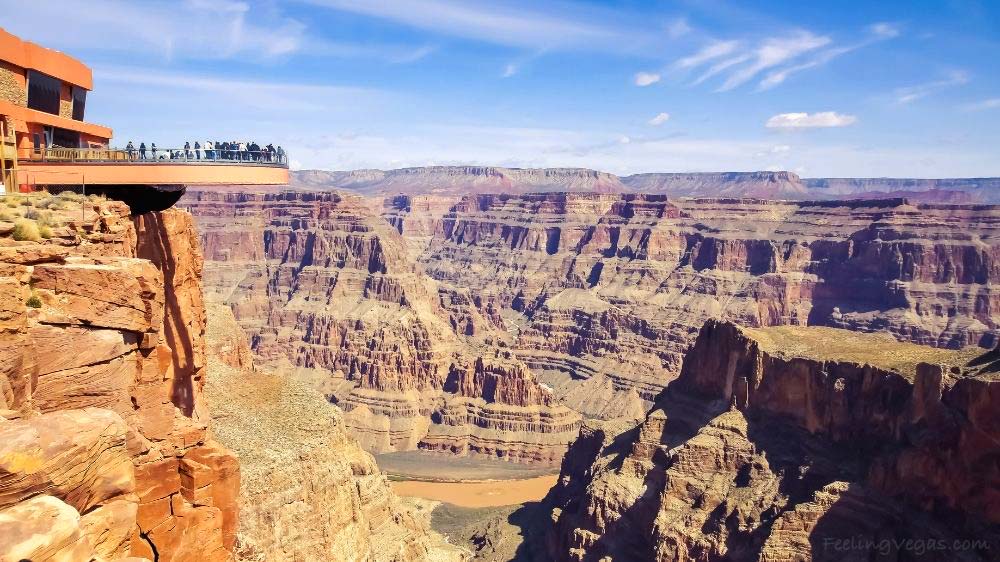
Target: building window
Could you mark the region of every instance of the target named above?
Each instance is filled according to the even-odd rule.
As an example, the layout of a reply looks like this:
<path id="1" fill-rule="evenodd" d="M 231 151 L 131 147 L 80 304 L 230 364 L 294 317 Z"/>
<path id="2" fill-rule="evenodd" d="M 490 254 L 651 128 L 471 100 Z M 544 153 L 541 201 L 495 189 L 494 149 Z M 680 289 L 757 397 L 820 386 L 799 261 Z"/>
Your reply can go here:
<path id="1" fill-rule="evenodd" d="M 53 146 L 57 147 L 72 148 L 78 148 L 80 145 L 80 134 L 81 133 L 60 128 L 54 128 L 51 142 Z"/>
<path id="2" fill-rule="evenodd" d="M 28 97 L 27 104 L 29 108 L 57 115 L 59 114 L 61 81 L 52 77 L 33 70 L 28 70 Z"/>
<path id="3" fill-rule="evenodd" d="M 72 90 L 72 119 L 79 121 L 83 121 L 85 112 L 86 98 L 87 90 L 73 85 Z"/>

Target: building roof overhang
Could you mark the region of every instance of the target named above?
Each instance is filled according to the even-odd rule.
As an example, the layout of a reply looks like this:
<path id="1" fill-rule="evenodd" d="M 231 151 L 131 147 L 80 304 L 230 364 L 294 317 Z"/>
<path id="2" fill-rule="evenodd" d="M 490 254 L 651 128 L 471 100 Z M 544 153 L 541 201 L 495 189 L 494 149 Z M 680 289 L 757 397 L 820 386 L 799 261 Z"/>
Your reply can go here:
<path id="1" fill-rule="evenodd" d="M 43 47 L 29 41 L 25 41 L 0 27 L 0 59 L 20 67 L 38 71 L 87 90 L 93 90 L 93 77 L 91 69 L 78 60 L 59 51 Z"/>

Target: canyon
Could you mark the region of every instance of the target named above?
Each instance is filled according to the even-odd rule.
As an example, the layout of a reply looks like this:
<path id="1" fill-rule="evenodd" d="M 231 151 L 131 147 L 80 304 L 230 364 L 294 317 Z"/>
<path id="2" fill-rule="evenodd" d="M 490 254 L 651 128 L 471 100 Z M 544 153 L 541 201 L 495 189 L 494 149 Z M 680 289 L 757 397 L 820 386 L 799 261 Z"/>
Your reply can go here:
<path id="1" fill-rule="evenodd" d="M 344 409 L 348 430 L 372 453 L 424 449 L 555 465 L 583 418 L 641 420 L 665 386 L 679 374 L 683 358 L 705 321 L 716 317 L 748 326 L 811 325 L 890 333 L 898 339 L 936 347 L 995 346 L 998 342 L 996 279 L 998 210 L 992 206 L 913 204 L 903 198 L 824 202 L 716 198 L 674 199 L 658 194 L 545 193 L 468 196 L 453 204 L 438 195 L 398 195 L 373 202 L 339 192 L 251 193 L 221 189 L 191 192 L 183 200 L 198 219 L 207 256 L 206 284 L 209 297 L 230 304 L 259 358 L 307 373 L 329 400 Z"/>
<path id="2" fill-rule="evenodd" d="M 997 344 L 997 208 L 987 205 L 918 203 L 902 197 L 833 201 L 783 201 L 743 198 L 675 198 L 653 193 L 544 193 L 449 196 L 421 194 L 362 199 L 342 192 L 239 193 L 206 189 L 184 199 L 202 227 L 209 293 L 231 306 L 258 356 L 311 384 L 344 410 L 345 428 L 371 452 L 418 449 L 546 464 L 562 458 L 558 482 L 541 504 L 507 512 L 507 520 L 478 521 L 456 538 L 474 550 L 476 559 L 506 559 L 515 551 L 558 560 L 841 559 L 824 540 L 858 538 L 875 541 L 982 539 L 957 559 L 982 560 L 996 547 L 996 499 L 971 490 L 995 489 L 992 401 L 994 363 L 976 357 Z M 515 406 L 529 403 L 538 413 L 557 406 L 576 415 L 570 445 L 538 451 L 545 425 L 522 424 Z M 921 513 L 918 527 L 906 527 L 913 509 Z M 402 325 L 419 335 L 410 339 L 393 328 Z M 346 322 L 354 332 L 328 328 Z"/>
<path id="3" fill-rule="evenodd" d="M 519 194 L 538 192 L 656 193 L 677 197 L 743 197 L 802 200 L 886 197 L 888 192 L 920 202 L 937 202 L 1000 203 L 1000 178 L 944 178 L 940 179 L 908 178 L 803 178 L 791 171 L 644 173 L 621 176 L 601 171 L 579 168 L 509 168 L 490 166 L 432 166 L 384 170 L 328 171 L 322 170 L 300 170 L 291 172 L 291 185 L 296 188 L 316 190 L 341 189 L 368 197 L 419 196 L 451 197 L 455 200 L 467 195 L 496 193 Z"/>
<path id="4" fill-rule="evenodd" d="M 239 454 L 242 476 L 240 499 L 242 523 L 237 548 L 238 560 L 313 560 L 409 562 L 461 562 L 467 556 L 430 530 L 427 517 L 405 504 L 394 492 L 373 458 L 348 436 L 340 410 L 330 406 L 323 395 L 292 373 L 267 371 L 256 367 L 247 340 L 227 305 L 209 304 L 206 339 L 209 350 L 205 398 L 213 417 L 213 430 L 219 441 Z"/>
<path id="5" fill-rule="evenodd" d="M 635 427 L 589 421 L 563 461 L 561 476 L 547 499 L 553 525 L 545 536 L 546 551 L 554 561 L 627 560 L 865 560 L 879 557 L 898 560 L 993 560 L 1000 545 L 1000 508 L 996 410 L 1000 396 L 1000 350 L 945 350 L 898 342 L 890 336 L 819 327 L 746 328 L 713 319 L 703 326 L 677 380 L 667 387 L 643 421 Z"/>
<path id="6" fill-rule="evenodd" d="M 39 241 L 18 240 L 12 223 L 0 223 L 0 559 L 42 561 L 164 561 L 253 560 L 297 558 L 407 562 L 460 561 L 467 557 L 430 529 L 426 518 L 395 496 L 373 460 L 344 432 L 342 419 L 319 392 L 255 367 L 243 334 L 233 327 L 228 308 L 209 319 L 202 291 L 203 258 L 192 215 L 177 209 L 135 215 L 121 202 L 75 196 L 53 198 L 43 194 L 7 198 L 3 203 L 48 209 L 46 217 L 57 225 Z"/>
<path id="7" fill-rule="evenodd" d="M 987 560 L 1000 546 L 998 391 L 998 207 L 975 203 L 927 203 L 900 197 L 817 200 L 672 196 L 655 192 L 427 193 L 422 191 L 364 198 L 342 190 L 232 187 L 191 189 L 174 209 L 133 216 L 123 203 L 85 198 L 86 221 L 75 211 L 43 241 L 14 241 L 7 223 L 0 222 L 0 554 L 35 560 L 226 560 L 325 559 L 397 562 L 530 559 L 563 561 L 864 559 L 887 543 L 896 559 Z M 376 459 L 410 452 L 445 470 L 451 458 L 468 457 L 467 471 L 498 461 L 542 471 L 514 485 L 481 481 L 467 505 L 492 509 L 498 492 L 539 494 L 555 479 L 544 500 L 493 510 L 445 538 L 430 514 L 436 504 L 399 497 Z M 395 483 L 409 494 L 448 498 L 465 493 L 461 482 Z M 934 541 L 930 553 L 914 555 L 911 545 Z"/>
<path id="8" fill-rule="evenodd" d="M 553 400 L 552 394 L 510 350 L 507 337 L 484 318 L 470 291 L 440 292 L 437 284 L 417 267 L 402 236 L 357 198 L 334 193 L 201 190 L 188 193 L 182 202 L 198 219 L 206 255 L 206 283 L 208 297 L 229 304 L 255 352 L 264 363 L 286 367 L 316 381 L 316 387 L 345 412 L 345 425 L 368 451 L 377 453 L 418 448 L 460 454 L 475 454 L 556 466 L 580 424 L 579 414 Z"/>
<path id="9" fill-rule="evenodd" d="M 679 372 L 683 356 L 706 319 L 726 318 L 747 326 L 814 325 L 887 332 L 900 339 L 938 347 L 993 346 L 997 344 L 997 296 L 991 282 L 997 275 L 997 209 L 989 206 L 913 205 L 903 199 L 815 203 L 736 199 L 669 199 L 661 195 L 534 194 L 466 197 L 442 217 L 419 260 L 445 292 L 460 293 L 463 287 L 476 287 L 481 315 L 512 336 L 511 348 L 566 405 L 591 417 L 641 417 L 654 398 Z M 391 216 L 406 231 L 406 219 Z"/>

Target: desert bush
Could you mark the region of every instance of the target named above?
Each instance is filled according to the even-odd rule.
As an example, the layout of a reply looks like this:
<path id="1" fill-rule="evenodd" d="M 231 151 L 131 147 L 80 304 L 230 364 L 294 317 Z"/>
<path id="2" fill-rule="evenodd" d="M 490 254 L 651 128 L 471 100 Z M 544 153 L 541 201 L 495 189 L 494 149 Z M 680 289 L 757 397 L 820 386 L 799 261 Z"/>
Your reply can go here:
<path id="1" fill-rule="evenodd" d="M 24 214 L 24 217 L 31 220 L 36 220 L 36 221 L 42 217 L 42 212 L 37 209 L 33 207 L 26 210 Z"/>
<path id="2" fill-rule="evenodd" d="M 15 216 L 16 215 L 14 215 L 8 211 L 0 211 L 0 221 L 7 222 L 11 222 L 14 220 Z"/>
<path id="3" fill-rule="evenodd" d="M 20 219 L 15 222 L 14 230 L 12 235 L 15 241 L 39 241 L 41 237 L 37 223 L 34 220 L 26 219 Z"/>
<path id="4" fill-rule="evenodd" d="M 63 191 L 58 194 L 59 198 L 65 201 L 69 201 L 78 202 L 82 199 L 81 195 L 73 191 Z"/>
<path id="5" fill-rule="evenodd" d="M 40 224 L 38 228 L 39 235 L 43 239 L 50 239 L 53 235 L 52 230 L 50 226 L 46 224 Z"/>
<path id="6" fill-rule="evenodd" d="M 31 295 L 26 301 L 26 306 L 33 308 L 41 308 L 42 303 L 39 297 L 35 295 Z"/>

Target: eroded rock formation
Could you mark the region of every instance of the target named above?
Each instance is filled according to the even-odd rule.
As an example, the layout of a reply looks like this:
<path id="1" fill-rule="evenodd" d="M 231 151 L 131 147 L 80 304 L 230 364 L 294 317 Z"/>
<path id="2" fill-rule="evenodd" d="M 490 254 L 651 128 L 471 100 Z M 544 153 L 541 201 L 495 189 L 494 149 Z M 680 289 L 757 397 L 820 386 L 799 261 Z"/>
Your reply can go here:
<path id="1" fill-rule="evenodd" d="M 613 192 L 626 191 L 619 177 L 609 173 L 581 168 L 564 168 L 528 169 L 487 166 L 432 166 L 385 170 L 324 171 L 318 170 L 308 170 L 291 172 L 291 185 L 300 188 L 328 190 L 334 188 L 346 189 L 368 196 L 394 196 L 398 194 L 460 196 L 472 193 L 522 193 L 544 191 Z"/>
<path id="2" fill-rule="evenodd" d="M 110 560 L 130 556 L 162 561 L 229 560 L 238 521 L 239 462 L 234 454 L 211 439 L 201 397 L 205 359 L 203 340 L 204 320 L 200 283 L 201 259 L 190 216 L 175 209 L 131 218 L 124 203 L 87 203 L 89 218 L 61 226 L 45 244 L 0 239 L 0 468 L 0 554 L 15 560 Z"/>
<path id="3" fill-rule="evenodd" d="M 891 337 L 826 328 L 782 327 L 751 329 L 709 320 L 686 359 L 680 377 L 669 385 L 638 428 L 590 422 L 566 455 L 559 482 L 548 497 L 555 525 L 548 535 L 548 554 L 555 560 L 858 560 L 879 557 L 902 560 L 993 560 L 1000 545 L 1000 481 L 997 413 L 1000 385 L 998 352 L 952 351 L 896 342 Z"/>
<path id="4" fill-rule="evenodd" d="M 345 425 L 367 450 L 378 452 L 424 447 L 556 464 L 575 433 L 580 416 L 548 400 L 548 394 L 515 355 L 501 350 L 507 336 L 496 330 L 468 289 L 442 292 L 410 258 L 405 241 L 395 229 L 367 208 L 358 198 L 332 193 L 293 192 L 263 193 L 212 190 L 189 192 L 184 201 L 198 218 L 208 261 L 206 277 L 209 295 L 230 304 L 254 351 L 264 361 L 274 365 L 287 361 L 301 373 L 310 373 L 330 400 L 345 410 Z M 466 395 L 448 385 L 458 373 L 471 373 L 472 380 L 495 380 L 498 372 L 518 375 L 498 387 L 469 384 Z"/>
<path id="5" fill-rule="evenodd" d="M 476 287 L 472 303 L 493 328 L 512 335 L 512 350 L 570 407 L 594 417 L 639 416 L 666 383 L 679 373 L 682 357 L 707 318 L 724 318 L 747 326 L 822 325 L 865 331 L 886 331 L 900 339 L 941 347 L 997 344 L 1000 305 L 994 283 L 1000 276 L 998 232 L 1000 209 L 990 206 L 912 205 L 902 199 L 844 202 L 783 202 L 741 199 L 669 199 L 662 195 L 531 194 L 468 196 L 443 216 L 420 261 L 443 293 L 462 300 L 468 287 Z"/>
<path id="6" fill-rule="evenodd" d="M 229 308 L 223 305 L 209 306 L 208 342 L 210 351 L 206 397 L 214 420 L 213 429 L 219 440 L 239 453 L 242 473 L 241 512 L 238 553 L 245 560 L 333 560 L 347 562 L 461 561 L 465 555 L 431 531 L 426 520 L 400 503 L 372 458 L 348 435 L 340 411 L 330 406 L 323 395 L 290 373 L 274 374 L 254 369 L 246 341 Z"/>
<path id="7" fill-rule="evenodd" d="M 542 169 L 520 169 L 478 166 L 433 166 L 390 170 L 364 170 L 342 171 L 304 170 L 290 172 L 292 185 L 299 188 L 320 190 L 343 189 L 367 196 L 390 199 L 398 195 L 460 198 L 467 195 L 495 193 L 518 194 L 537 192 L 635 192 L 660 194 L 672 197 L 789 199 L 794 200 L 841 199 L 906 196 L 920 202 L 983 203 L 1000 203 L 1000 178 L 801 178 L 791 171 L 775 171 L 674 173 L 642 173 L 620 177 L 609 173 L 585 169 L 564 168 Z"/>

